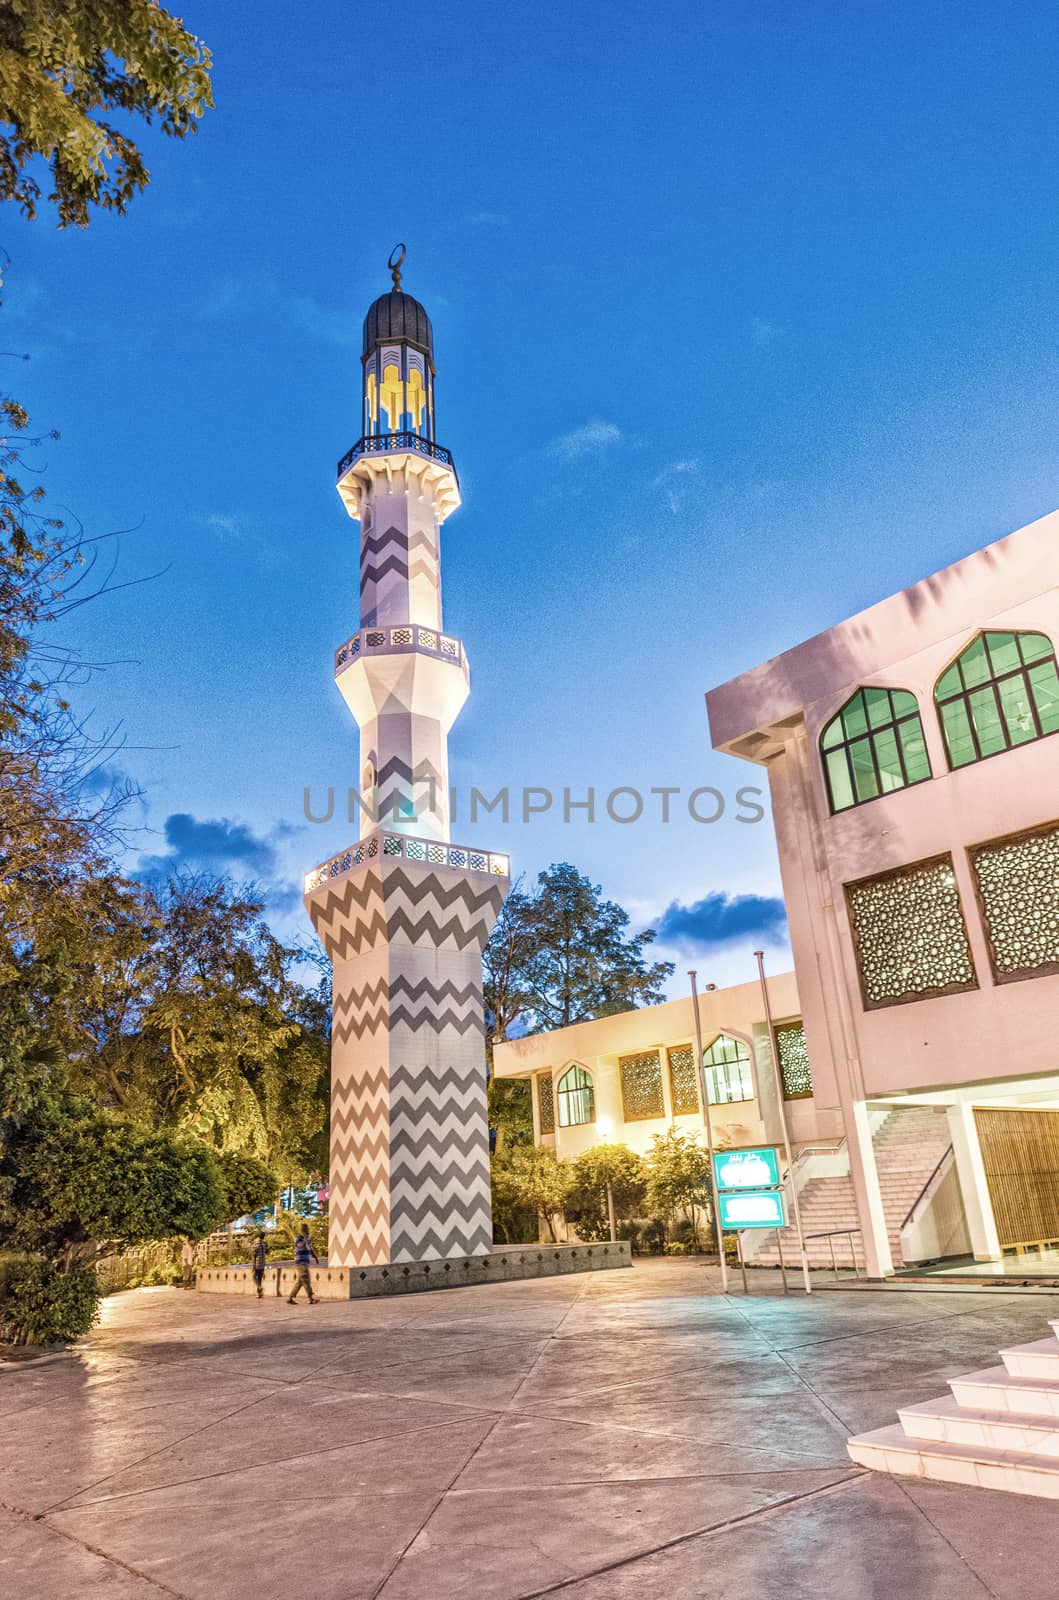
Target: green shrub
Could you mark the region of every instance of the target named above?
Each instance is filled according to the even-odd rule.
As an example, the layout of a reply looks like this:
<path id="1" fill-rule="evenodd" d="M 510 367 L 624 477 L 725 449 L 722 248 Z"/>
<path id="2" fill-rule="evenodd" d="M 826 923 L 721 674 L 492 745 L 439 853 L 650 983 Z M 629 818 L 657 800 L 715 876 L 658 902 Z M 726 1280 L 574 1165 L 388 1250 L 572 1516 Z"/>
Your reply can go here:
<path id="1" fill-rule="evenodd" d="M 71 1340 L 89 1331 L 97 1319 L 101 1288 L 93 1268 L 82 1268 L 65 1274 L 56 1263 L 37 1257 L 9 1257 L 0 1268 L 0 1337 L 14 1344 L 47 1344 Z"/>
<path id="2" fill-rule="evenodd" d="M 640 1234 L 640 1244 L 642 1251 L 653 1254 L 662 1254 L 665 1250 L 667 1231 L 665 1221 L 657 1217 L 649 1220 L 643 1227 Z"/>

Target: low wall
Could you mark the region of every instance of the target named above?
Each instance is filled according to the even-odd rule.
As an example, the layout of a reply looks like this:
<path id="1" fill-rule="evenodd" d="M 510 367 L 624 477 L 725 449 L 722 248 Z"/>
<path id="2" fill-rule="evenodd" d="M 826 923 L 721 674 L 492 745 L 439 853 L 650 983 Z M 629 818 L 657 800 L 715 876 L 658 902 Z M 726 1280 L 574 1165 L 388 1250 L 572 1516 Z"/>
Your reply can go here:
<path id="1" fill-rule="evenodd" d="M 345 1300 L 545 1277 L 631 1266 L 631 1245 L 626 1241 L 611 1243 L 564 1245 L 523 1245 L 496 1249 L 489 1255 L 393 1265 L 345 1268 L 322 1265 L 310 1268 L 314 1295 L 325 1300 Z M 208 1267 L 197 1270 L 195 1287 L 199 1292 L 253 1296 L 256 1292 L 249 1264 L 227 1267 Z M 266 1295 L 289 1295 L 294 1284 L 296 1270 L 290 1262 L 267 1267 L 263 1287 Z"/>

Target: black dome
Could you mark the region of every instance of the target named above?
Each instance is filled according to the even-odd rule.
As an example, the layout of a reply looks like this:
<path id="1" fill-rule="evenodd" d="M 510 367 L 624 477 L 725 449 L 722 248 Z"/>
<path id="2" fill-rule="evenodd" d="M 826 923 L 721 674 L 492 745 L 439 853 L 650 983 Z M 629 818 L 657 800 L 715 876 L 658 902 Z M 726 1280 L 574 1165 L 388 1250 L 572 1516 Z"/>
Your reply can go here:
<path id="1" fill-rule="evenodd" d="M 421 348 L 432 361 L 433 355 L 431 322 L 424 307 L 410 295 L 395 290 L 378 298 L 370 307 L 364 320 L 363 352 L 366 357 L 378 344 L 390 341 L 405 341 Z"/>

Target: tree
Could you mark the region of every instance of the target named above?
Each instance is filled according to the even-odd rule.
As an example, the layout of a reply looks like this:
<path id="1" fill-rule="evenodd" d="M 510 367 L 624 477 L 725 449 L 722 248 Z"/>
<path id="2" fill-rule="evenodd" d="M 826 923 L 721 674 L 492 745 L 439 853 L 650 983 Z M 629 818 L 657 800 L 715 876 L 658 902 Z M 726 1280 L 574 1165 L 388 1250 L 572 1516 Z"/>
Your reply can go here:
<path id="1" fill-rule="evenodd" d="M 674 969 L 671 962 L 648 963 L 645 953 L 655 937 L 653 929 L 628 935 L 629 916 L 617 903 L 602 900 L 600 888 L 566 862 L 540 872 L 535 894 L 510 896 L 497 944 L 491 938 L 486 955 L 486 990 L 496 1038 L 503 1038 L 514 1021 L 522 1020 L 530 1031 L 544 1031 L 662 1001 L 663 985 Z"/>
<path id="2" fill-rule="evenodd" d="M 551 1241 L 556 1241 L 554 1215 L 562 1211 L 573 1184 L 573 1174 L 570 1166 L 558 1160 L 549 1148 L 529 1145 L 511 1147 L 494 1160 L 492 1167 L 493 1194 L 499 1209 L 515 1206 L 529 1208 L 546 1225 Z"/>
<path id="3" fill-rule="evenodd" d="M 495 1132 L 495 1148 L 497 1152 L 511 1145 L 532 1143 L 533 1133 L 532 1091 L 528 1080 L 515 1078 L 497 1078 L 493 1076 L 488 1083 L 488 1118 L 490 1129 Z"/>
<path id="4" fill-rule="evenodd" d="M 601 1240 L 610 1238 L 608 1195 L 608 1184 L 612 1195 L 616 1224 L 627 1222 L 640 1213 L 647 1185 L 647 1171 L 643 1159 L 624 1144 L 601 1144 L 587 1150 L 572 1163 L 574 1185 L 566 1202 L 579 1236 L 587 1240 Z"/>
<path id="5" fill-rule="evenodd" d="M 683 1210 L 689 1218 L 696 1243 L 698 1239 L 698 1214 L 700 1207 L 712 1215 L 712 1183 L 708 1150 L 699 1143 L 695 1135 L 671 1129 L 665 1134 L 653 1136 L 647 1158 L 648 1178 L 646 1201 L 649 1211 L 661 1215 L 669 1224 L 677 1212 Z"/>
<path id="6" fill-rule="evenodd" d="M 0 134 L 0 199 L 14 200 L 28 217 L 35 217 L 41 190 L 29 169 L 38 157 L 49 163 L 53 188 L 46 198 L 56 205 L 60 226 L 88 224 L 91 206 L 124 213 L 130 200 L 151 180 L 142 155 L 128 133 L 98 115 L 113 110 L 151 125 L 156 119 L 164 135 L 180 139 L 196 131 L 198 118 L 213 104 L 210 80 L 211 57 L 205 46 L 155 0 L 7 0 L 0 8 L 0 120 L 9 130 Z"/>
<path id="7" fill-rule="evenodd" d="M 493 1043 L 506 1041 L 510 1029 L 528 1013 L 532 1001 L 525 979 L 528 964 L 535 951 L 537 937 L 533 917 L 534 901 L 522 889 L 521 877 L 510 891 L 501 909 L 483 953 L 483 991 L 487 1060 L 491 1069 Z"/>
<path id="8" fill-rule="evenodd" d="M 274 1199 L 277 1188 L 276 1177 L 268 1167 L 253 1158 L 237 1152 L 219 1152 L 214 1154 L 214 1160 L 220 1182 L 224 1205 L 222 1221 L 229 1223 L 260 1210 Z"/>
<path id="9" fill-rule="evenodd" d="M 325 999 L 294 976 L 302 953 L 277 941 L 262 919 L 263 902 L 255 891 L 209 876 L 179 874 L 169 881 L 144 885 L 105 872 L 77 874 L 65 893 L 46 899 L 8 952 L 9 971 L 26 987 L 32 1013 L 46 1019 L 46 1038 L 62 1051 L 73 1085 L 104 1107 L 142 1122 L 191 1134 L 215 1149 L 255 1157 L 288 1182 L 327 1165 L 317 1142 L 327 1120 L 329 1014 Z"/>

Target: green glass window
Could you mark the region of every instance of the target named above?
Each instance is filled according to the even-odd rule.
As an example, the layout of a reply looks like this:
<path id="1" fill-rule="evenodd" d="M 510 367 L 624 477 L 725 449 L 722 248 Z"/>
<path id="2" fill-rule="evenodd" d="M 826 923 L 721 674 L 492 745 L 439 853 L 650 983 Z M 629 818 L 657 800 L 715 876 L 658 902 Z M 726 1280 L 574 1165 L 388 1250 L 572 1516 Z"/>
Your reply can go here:
<path id="1" fill-rule="evenodd" d="M 591 1076 L 582 1066 L 574 1065 L 569 1068 L 560 1079 L 557 1087 L 558 1119 L 560 1127 L 576 1126 L 589 1123 L 595 1120 L 594 1093 Z"/>
<path id="2" fill-rule="evenodd" d="M 708 1097 L 711 1104 L 721 1104 L 753 1100 L 755 1098 L 752 1072 L 748 1048 L 743 1042 L 722 1034 L 704 1051 L 703 1060 Z"/>
<path id="3" fill-rule="evenodd" d="M 1059 731 L 1059 678 L 1054 647 L 1045 634 L 987 632 L 976 637 L 939 679 L 934 692 L 950 765 L 953 770 Z"/>
<path id="4" fill-rule="evenodd" d="M 907 691 L 868 687 L 859 690 L 823 730 L 821 746 L 831 811 L 835 813 L 930 778 L 931 772 L 916 697 Z"/>

